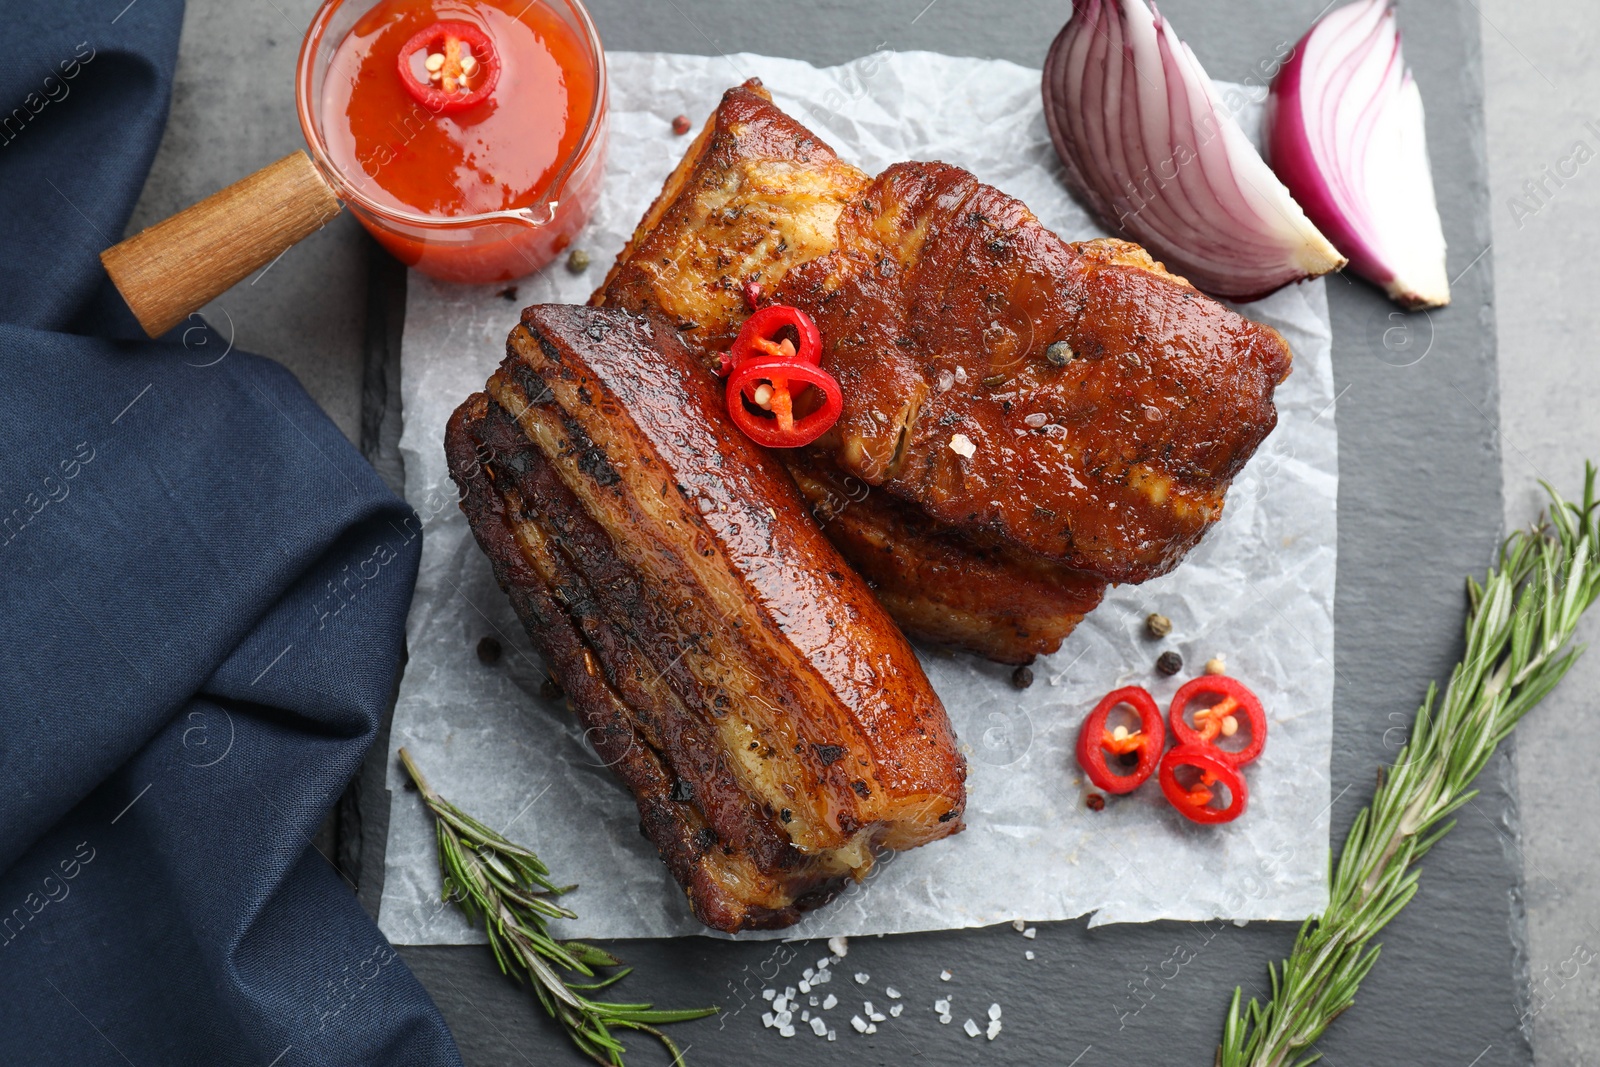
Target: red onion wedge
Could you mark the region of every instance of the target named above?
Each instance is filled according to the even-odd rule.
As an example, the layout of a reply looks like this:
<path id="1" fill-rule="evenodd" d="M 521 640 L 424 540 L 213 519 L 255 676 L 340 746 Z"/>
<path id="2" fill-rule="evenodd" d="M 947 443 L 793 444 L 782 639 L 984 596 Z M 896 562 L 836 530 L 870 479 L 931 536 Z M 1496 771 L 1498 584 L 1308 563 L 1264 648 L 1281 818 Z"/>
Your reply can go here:
<path id="1" fill-rule="evenodd" d="M 1170 269 L 1209 294 L 1237 301 L 1256 300 L 1288 284 L 1338 269 L 1346 261 L 1303 212 L 1234 120 L 1191 51 L 1144 0 L 1073 0 L 1073 15 L 1051 46 L 1043 72 L 1044 109 L 1053 142 L 1064 165 L 1068 187 L 1109 228 L 1141 244 Z"/>
<path id="2" fill-rule="evenodd" d="M 1403 58 L 1392 0 L 1361 0 L 1325 15 L 1301 41 L 1272 84 L 1265 121 L 1269 154 L 1276 172 L 1314 220 L 1349 256 L 1352 271 L 1383 287 L 1392 299 L 1408 308 L 1444 306 L 1449 300 L 1445 242 L 1436 203 L 1426 145 L 1422 99 Z"/>

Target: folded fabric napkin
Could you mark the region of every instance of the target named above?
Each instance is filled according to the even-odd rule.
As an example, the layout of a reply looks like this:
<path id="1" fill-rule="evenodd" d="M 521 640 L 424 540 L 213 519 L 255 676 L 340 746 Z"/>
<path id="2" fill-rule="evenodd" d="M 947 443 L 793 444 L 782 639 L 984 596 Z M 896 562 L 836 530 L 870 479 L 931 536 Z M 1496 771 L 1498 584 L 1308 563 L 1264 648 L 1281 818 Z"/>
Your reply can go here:
<path id="1" fill-rule="evenodd" d="M 149 343 L 107 282 L 96 255 L 122 235 L 164 127 L 183 9 L 179 0 L 139 0 L 114 19 L 116 4 L 71 0 L 9 12 L 11 58 L 0 71 L 0 742 L 0 1064 L 47 1064 L 460 1064 L 442 1017 L 310 838 L 372 742 L 395 679 L 421 542 L 417 522 L 285 370 L 225 346 L 209 333 Z"/>

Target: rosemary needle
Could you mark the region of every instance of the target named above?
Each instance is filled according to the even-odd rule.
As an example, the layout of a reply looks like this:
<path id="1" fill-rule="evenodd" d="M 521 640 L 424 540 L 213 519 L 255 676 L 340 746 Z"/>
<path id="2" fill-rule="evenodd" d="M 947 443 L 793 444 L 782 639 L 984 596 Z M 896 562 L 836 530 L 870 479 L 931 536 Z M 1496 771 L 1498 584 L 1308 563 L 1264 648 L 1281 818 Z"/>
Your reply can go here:
<path id="1" fill-rule="evenodd" d="M 1420 872 L 1412 868 L 1455 824 L 1446 818 L 1477 795 L 1469 786 L 1516 723 L 1558 684 L 1582 650 L 1568 645 L 1581 616 L 1600 592 L 1600 516 L 1596 496 L 1596 468 L 1587 464 L 1582 504 L 1569 503 L 1546 483 L 1552 503 L 1545 524 L 1512 534 L 1501 546 L 1498 561 L 1482 585 L 1469 578 L 1465 652 L 1440 700 L 1436 683 L 1430 686 L 1407 744 L 1379 780 L 1372 802 L 1356 818 L 1334 870 L 1326 912 L 1303 923 L 1289 958 L 1270 970 L 1272 999 L 1240 1009 L 1242 990 L 1235 989 L 1215 1061 L 1218 1067 L 1303 1067 L 1321 1057 L 1307 1052 L 1332 1020 L 1353 1004 L 1358 985 L 1378 959 L 1379 948 L 1368 943 L 1416 894 Z"/>
<path id="2" fill-rule="evenodd" d="M 658 1038 L 670 1053 L 674 1067 L 685 1067 L 679 1047 L 657 1026 L 705 1017 L 719 1009 L 654 1010 L 651 1004 L 593 1000 L 585 995 L 611 986 L 632 971 L 603 949 L 577 941 L 559 941 L 548 933 L 548 919 L 577 917 L 555 899 L 577 887 L 557 886 L 536 853 L 509 840 L 449 803 L 432 790 L 403 747 L 398 756 L 435 819 L 445 899 L 454 901 L 472 923 L 482 921 L 500 970 L 519 981 L 529 980 L 544 1010 L 559 1022 L 577 1048 L 599 1064 L 622 1067 L 625 1048 L 613 1032 L 620 1029 L 638 1030 Z M 620 968 L 612 974 L 597 978 L 595 968 Z M 591 981 L 579 982 L 563 977 L 563 971 Z"/>

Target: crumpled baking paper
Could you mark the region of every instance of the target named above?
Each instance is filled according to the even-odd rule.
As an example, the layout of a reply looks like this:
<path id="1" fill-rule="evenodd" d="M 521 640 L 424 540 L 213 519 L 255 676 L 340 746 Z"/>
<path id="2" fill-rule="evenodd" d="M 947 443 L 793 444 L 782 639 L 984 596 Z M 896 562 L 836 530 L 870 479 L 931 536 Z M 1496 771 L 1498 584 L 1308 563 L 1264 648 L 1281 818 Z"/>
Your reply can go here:
<path id="1" fill-rule="evenodd" d="M 1010 669 L 962 656 L 926 651 L 922 657 L 970 759 L 967 830 L 948 840 L 884 858 L 865 881 L 787 931 L 739 936 L 819 937 L 981 926 L 1018 918 L 1059 921 L 1093 912 L 1093 924 L 1171 919 L 1298 920 L 1324 908 L 1327 892 L 1337 457 L 1328 311 L 1321 281 L 1292 287 L 1242 310 L 1282 331 L 1295 351 L 1294 372 L 1276 394 L 1281 422 L 1228 494 L 1225 517 L 1170 576 L 1113 590 L 1056 655 L 1037 661 L 1031 688 L 1014 689 Z M 581 917 L 557 924 L 564 937 L 654 937 L 705 933 L 639 827 L 634 801 L 596 757 L 563 704 L 540 697 L 542 669 L 456 505 L 441 445 L 449 412 L 491 374 L 524 304 L 585 301 L 690 142 L 669 129 L 679 113 L 699 125 L 727 88 L 757 74 L 785 110 L 870 174 L 902 159 L 948 160 L 1025 201 L 1045 224 L 1070 240 L 1101 233 L 1064 189 L 1042 115 L 1038 72 L 1006 62 L 917 53 L 880 53 L 828 70 L 785 58 L 611 53 L 612 137 L 603 199 L 581 242 L 594 264 L 577 277 L 559 265 L 507 288 L 449 286 L 412 273 L 403 345 L 403 449 L 407 497 L 426 523 L 421 571 L 408 625 L 409 658 L 394 718 L 391 747 L 406 746 L 441 794 L 540 853 L 559 882 L 581 885 L 566 901 Z M 1164 802 L 1156 782 L 1092 812 L 1072 751 L 1079 722 L 1101 695 L 1122 684 L 1145 684 L 1164 707 L 1178 684 L 1217 654 L 1264 699 L 1271 725 L 1266 753 L 1248 769 L 1249 813 L 1230 826 L 1193 827 Z M 440 895 L 433 825 L 392 757 L 387 778 L 393 799 L 380 927 L 397 944 L 454 944 L 483 940 Z M 1173 620 L 1173 634 L 1161 643 L 1144 636 L 1143 618 L 1156 609 Z M 1184 656 L 1184 674 L 1165 679 L 1151 665 L 1166 648 Z M 498 663 L 481 663 L 474 647 L 490 635 L 505 649 Z M 1247 103 L 1240 122 L 1254 130 L 1259 96 Z"/>

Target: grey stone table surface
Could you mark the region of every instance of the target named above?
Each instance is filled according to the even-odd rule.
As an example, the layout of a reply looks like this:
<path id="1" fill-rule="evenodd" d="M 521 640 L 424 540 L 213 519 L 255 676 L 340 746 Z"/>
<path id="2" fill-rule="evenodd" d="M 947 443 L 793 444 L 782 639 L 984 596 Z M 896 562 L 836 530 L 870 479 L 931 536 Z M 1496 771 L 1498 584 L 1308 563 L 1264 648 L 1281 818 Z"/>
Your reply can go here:
<path id="1" fill-rule="evenodd" d="M 1600 380 L 1586 344 L 1600 316 L 1586 259 L 1600 233 L 1600 116 L 1595 45 L 1600 25 L 1588 0 L 1413 0 L 1402 12 L 1409 52 L 1430 108 L 1430 143 L 1448 224 L 1458 305 L 1432 321 L 1433 348 L 1406 369 L 1380 359 L 1388 307 L 1361 286 L 1334 282 L 1335 327 L 1348 342 L 1338 359 L 1342 464 L 1336 792 L 1335 833 L 1346 827 L 1385 752 L 1387 715 L 1410 716 L 1425 677 L 1442 675 L 1455 655 L 1461 572 L 1482 565 L 1502 523 L 1522 523 L 1537 510 L 1537 477 L 1572 487 L 1583 455 L 1600 453 Z M 1388 934 L 1386 954 L 1352 1013 L 1321 1043 L 1330 1063 L 1527 1064 L 1558 1065 L 1600 1062 L 1599 866 L 1594 818 L 1600 734 L 1589 724 L 1600 661 L 1590 657 L 1520 731 L 1515 758 L 1492 764 L 1458 831 L 1429 861 L 1420 898 Z M 1262 962 L 1285 951 L 1292 930 L 1267 924 L 1206 939 L 1203 972 L 1186 975 L 1119 1031 L 1123 987 L 1205 932 L 1176 924 L 1088 933 L 1078 923 L 1041 930 L 1039 953 L 1056 961 L 1006 996 L 1009 1048 L 984 1049 L 996 1062 L 1197 1062 L 1208 1057 L 1226 988 L 1260 983 Z M 150 223 L 301 145 L 291 97 L 294 56 L 314 0 L 189 0 L 170 127 L 131 228 Z M 800 4 L 724 0 L 594 1 L 592 8 L 610 47 L 702 52 L 770 51 L 831 64 L 883 47 L 1003 57 L 1036 66 L 1069 5 L 1030 0 L 1001 7 L 965 0 Z M 394 273 L 346 215 L 204 310 L 241 347 L 276 357 L 295 372 L 350 438 L 376 446 L 383 398 L 362 394 L 393 335 L 393 303 L 368 299 L 368 287 L 392 288 Z M 463 950 L 406 951 L 452 1021 L 470 1063 L 522 1062 L 528 1050 L 561 1047 L 512 989 L 484 980 L 485 959 L 458 960 Z M 1170 0 L 1162 6 L 1215 76 L 1243 81 L 1308 23 L 1323 2 Z M 973 975 L 1017 972 L 1017 943 L 989 936 L 949 934 L 862 944 L 852 961 L 916 974 L 954 959 Z M 761 962 L 771 948 L 733 949 L 698 940 L 675 946 L 628 945 L 646 971 L 680 973 L 643 992 L 724 1000 L 728 969 Z M 734 1062 L 755 1047 L 789 1060 L 749 1018 L 696 1030 L 697 1062 Z M 964 1062 L 966 1038 L 922 1042 L 876 1045 L 870 1059 Z M 486 1017 L 528 1020 L 500 1034 Z M 916 977 L 903 983 L 921 999 L 933 989 Z"/>

